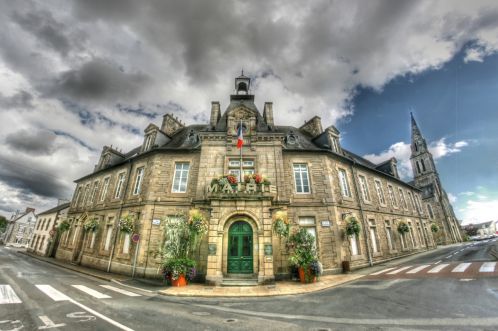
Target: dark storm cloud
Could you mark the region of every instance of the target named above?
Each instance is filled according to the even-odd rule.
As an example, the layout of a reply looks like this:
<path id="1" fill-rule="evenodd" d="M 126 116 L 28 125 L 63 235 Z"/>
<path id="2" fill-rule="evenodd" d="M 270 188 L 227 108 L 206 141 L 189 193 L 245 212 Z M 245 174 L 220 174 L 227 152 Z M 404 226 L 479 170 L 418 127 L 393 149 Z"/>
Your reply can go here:
<path id="1" fill-rule="evenodd" d="M 29 93 L 23 90 L 9 97 L 4 97 L 0 92 L 0 107 L 5 108 L 23 108 L 28 109 L 33 107 L 32 100 L 33 102 L 33 96 Z"/>
<path id="2" fill-rule="evenodd" d="M 17 152 L 23 152 L 28 154 L 41 155 L 46 155 L 52 153 L 55 149 L 55 140 L 56 136 L 50 132 L 42 130 L 35 130 L 37 129 L 29 130 L 24 129 L 10 134 L 6 136 L 5 143 L 13 150 Z"/>
<path id="3" fill-rule="evenodd" d="M 103 59 L 95 58 L 77 69 L 67 71 L 60 75 L 51 89 L 50 93 L 59 97 L 68 98 L 74 98 L 78 100 L 97 101 L 106 101 L 117 102 L 122 99 L 128 99 L 136 97 L 150 82 L 150 78 L 146 75 L 142 73 L 127 73 L 120 67 L 110 62 Z"/>
<path id="4" fill-rule="evenodd" d="M 66 55 L 71 49 L 71 44 L 69 39 L 62 31 L 66 31 L 65 26 L 55 20 L 50 12 L 46 11 L 33 11 L 22 14 L 16 12 L 12 15 L 12 19 L 22 27 L 26 31 L 32 34 L 40 41 L 54 50 L 61 53 L 62 55 Z"/>
<path id="5" fill-rule="evenodd" d="M 56 176 L 36 165 L 29 166 L 18 160 L 9 159 L 5 157 L 0 157 L 0 163 L 3 165 L 0 168 L 0 181 L 13 188 L 20 189 L 26 192 L 26 194 L 30 195 L 34 194 L 46 197 L 60 197 L 68 195 L 67 185 L 63 184 L 63 179 Z"/>

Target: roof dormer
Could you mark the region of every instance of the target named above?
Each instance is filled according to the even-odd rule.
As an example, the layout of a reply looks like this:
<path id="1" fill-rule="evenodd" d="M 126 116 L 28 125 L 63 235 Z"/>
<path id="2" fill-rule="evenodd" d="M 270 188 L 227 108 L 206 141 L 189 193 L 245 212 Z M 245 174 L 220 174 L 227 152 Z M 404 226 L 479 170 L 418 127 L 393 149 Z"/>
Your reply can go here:
<path id="1" fill-rule="evenodd" d="M 150 123 L 144 131 L 144 139 L 141 150 L 142 153 L 150 150 L 157 146 L 161 146 L 165 144 L 170 141 L 170 138 L 155 125 Z"/>

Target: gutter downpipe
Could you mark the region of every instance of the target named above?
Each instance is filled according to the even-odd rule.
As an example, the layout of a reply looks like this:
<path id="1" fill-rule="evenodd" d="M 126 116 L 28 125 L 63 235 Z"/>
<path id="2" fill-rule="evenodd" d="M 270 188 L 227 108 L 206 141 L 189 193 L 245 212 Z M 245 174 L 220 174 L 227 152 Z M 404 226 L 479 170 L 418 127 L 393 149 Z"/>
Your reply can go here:
<path id="1" fill-rule="evenodd" d="M 353 158 L 353 162 L 351 166 L 353 181 L 355 187 L 356 197 L 358 201 L 359 205 L 360 213 L 362 221 L 364 233 L 367 249 L 369 265 L 371 267 L 373 266 L 373 262 L 372 257 L 370 241 L 368 234 L 367 226 L 364 214 L 362 202 L 361 198 L 359 194 L 359 187 L 356 178 L 357 175 L 355 169 L 356 162 Z"/>
<path id="2" fill-rule="evenodd" d="M 125 187 L 123 194 L 123 197 L 121 201 L 120 207 L 118 212 L 118 216 L 115 221 L 115 225 L 114 228 L 116 229 L 113 240 L 113 244 L 110 255 L 107 270 L 107 272 L 110 273 L 112 260 L 114 254 L 116 242 L 119 232 L 118 225 L 119 227 L 119 222 L 122 212 L 123 206 L 126 196 L 127 191 L 131 176 L 131 170 L 132 164 L 130 159 L 128 162 L 129 164 L 127 172 L 127 177 Z"/>

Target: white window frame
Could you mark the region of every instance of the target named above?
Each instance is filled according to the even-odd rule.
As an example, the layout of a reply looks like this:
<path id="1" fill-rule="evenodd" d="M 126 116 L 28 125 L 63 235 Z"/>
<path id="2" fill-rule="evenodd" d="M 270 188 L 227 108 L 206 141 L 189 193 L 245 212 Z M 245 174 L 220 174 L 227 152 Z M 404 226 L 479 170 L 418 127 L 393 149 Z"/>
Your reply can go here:
<path id="1" fill-rule="evenodd" d="M 315 239 L 315 248 L 319 247 L 318 246 L 318 239 L 316 225 L 316 218 L 313 216 L 299 216 L 298 221 L 299 226 L 305 229 L 309 233 L 313 235 Z"/>
<path id="2" fill-rule="evenodd" d="M 428 203 L 425 205 L 427 206 L 428 214 L 430 219 L 434 219 L 434 212 L 431 205 Z"/>
<path id="3" fill-rule="evenodd" d="M 172 190 L 173 193 L 186 193 L 188 188 L 188 180 L 190 168 L 190 162 L 175 162 L 174 175 L 173 177 Z M 182 187 L 182 184 L 184 184 L 184 187 Z M 179 174 L 179 177 L 176 176 Z M 185 166 L 187 167 L 185 170 Z"/>
<path id="4" fill-rule="evenodd" d="M 408 208 L 404 194 L 404 192 L 402 188 L 398 188 L 398 190 L 400 197 L 400 205 L 403 209 L 407 210 Z"/>
<path id="5" fill-rule="evenodd" d="M 362 197 L 365 202 L 370 202 L 370 195 L 366 176 L 359 174 L 358 176 L 360 184 L 360 186 Z"/>
<path id="6" fill-rule="evenodd" d="M 381 181 L 378 179 L 374 179 L 374 185 L 376 189 L 377 195 L 378 196 L 380 205 L 381 205 L 385 206 L 386 204 L 385 196 L 384 195 Z"/>
<path id="7" fill-rule="evenodd" d="M 107 194 L 108 189 L 110 182 L 110 176 L 109 176 L 105 178 L 104 179 L 103 186 L 100 198 L 100 202 L 102 202 L 104 201 Z"/>
<path id="8" fill-rule="evenodd" d="M 104 251 L 109 251 L 112 237 L 113 227 L 112 225 L 108 224 L 106 227 L 106 238 L 104 244 Z"/>
<path id="9" fill-rule="evenodd" d="M 152 134 L 148 134 L 150 135 L 147 135 L 145 143 L 144 150 L 145 151 L 149 150 L 152 144 Z"/>
<path id="10" fill-rule="evenodd" d="M 129 233 L 125 233 L 124 235 L 123 244 L 123 254 L 129 254 L 130 244 L 130 235 Z"/>
<path id="11" fill-rule="evenodd" d="M 311 192 L 311 185 L 309 176 L 308 165 L 305 163 L 293 163 L 293 170 L 294 178 L 295 190 L 296 194 L 310 194 Z M 305 190 L 306 185 L 304 185 L 304 179 L 306 179 L 308 185 L 307 186 L 307 190 Z M 301 183 L 301 188 L 298 187 L 298 176 Z M 303 177 L 305 173 L 306 177 Z M 301 192 L 298 190 L 301 189 Z"/>
<path id="12" fill-rule="evenodd" d="M 371 219 L 368 221 L 369 225 L 369 232 L 371 239 L 372 245 L 372 249 L 373 253 L 380 253 L 380 247 L 379 242 L 377 239 L 377 229 L 375 220 Z"/>
<path id="13" fill-rule="evenodd" d="M 391 202 L 391 206 L 392 204 L 393 208 L 398 208 L 398 206 L 397 201 L 395 196 L 394 187 L 392 185 L 388 184 L 387 186 L 388 188 L 388 192 Z"/>
<path id="14" fill-rule="evenodd" d="M 125 179 L 126 173 L 124 172 L 120 173 L 119 172 L 116 186 L 116 191 L 114 197 L 115 199 L 119 199 L 121 197 L 121 193 L 122 189 Z"/>
<path id="15" fill-rule="evenodd" d="M 415 200 L 414 200 L 412 192 L 408 191 L 407 193 L 408 193 L 410 200 L 410 201 L 412 208 L 413 211 L 417 211 L 416 210 Z"/>
<path id="16" fill-rule="evenodd" d="M 351 256 L 356 256 L 360 255 L 360 251 L 358 245 L 359 241 L 356 234 L 352 234 L 354 235 L 350 236 L 350 240 L 351 252 Z"/>
<path id="17" fill-rule="evenodd" d="M 345 169 L 339 168 L 338 171 L 339 182 L 341 190 L 341 193 L 343 197 L 351 198 L 352 197 L 351 192 L 348 181 L 347 171 Z"/>
<path id="18" fill-rule="evenodd" d="M 141 186 L 143 179 L 144 171 L 144 167 L 141 167 L 136 169 L 135 182 L 135 183 L 133 191 L 133 195 L 137 195 L 139 194 L 141 190 Z"/>
<path id="19" fill-rule="evenodd" d="M 94 201 L 97 194 L 97 192 L 99 185 L 99 181 L 95 181 L 93 187 L 90 198 L 89 200 L 90 200 L 88 204 L 90 205 L 93 204 Z"/>
<path id="20" fill-rule="evenodd" d="M 387 239 L 388 248 L 390 251 L 394 250 L 392 234 L 392 229 L 390 221 L 386 220 L 384 224 L 385 224 L 386 239 Z"/>

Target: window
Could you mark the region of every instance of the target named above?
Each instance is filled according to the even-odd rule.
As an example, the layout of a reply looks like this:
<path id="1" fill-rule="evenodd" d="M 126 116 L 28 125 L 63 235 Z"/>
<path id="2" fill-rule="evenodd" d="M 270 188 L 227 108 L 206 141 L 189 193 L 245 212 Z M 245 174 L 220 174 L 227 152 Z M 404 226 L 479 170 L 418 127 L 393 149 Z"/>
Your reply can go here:
<path id="1" fill-rule="evenodd" d="M 89 185 L 86 185 L 84 192 L 84 194 L 80 205 L 83 206 L 87 203 L 86 202 L 89 192 L 89 188 L 90 189 Z"/>
<path id="2" fill-rule="evenodd" d="M 359 255 L 360 253 L 360 248 L 358 236 L 355 234 L 351 236 L 350 236 L 351 254 L 352 256 Z"/>
<path id="3" fill-rule="evenodd" d="M 125 233 L 123 241 L 123 254 L 129 254 L 130 242 L 130 235 L 129 233 Z"/>
<path id="4" fill-rule="evenodd" d="M 73 202 L 73 206 L 77 206 L 79 202 L 80 196 L 81 198 L 81 193 L 82 189 L 80 186 L 77 191 L 76 196 Z"/>
<path id="5" fill-rule="evenodd" d="M 411 240 L 412 247 L 418 246 L 413 235 L 413 231 L 412 224 L 411 222 L 408 222 L 409 232 L 408 231 L 410 238 L 410 242 Z"/>
<path id="6" fill-rule="evenodd" d="M 414 209 L 415 211 L 416 206 L 415 208 L 415 203 L 412 193 L 408 191 L 408 196 L 409 196 L 413 211 Z"/>
<path id="7" fill-rule="evenodd" d="M 434 214 L 432 208 L 430 204 L 427 204 L 427 208 L 430 219 L 434 219 Z"/>
<path id="8" fill-rule="evenodd" d="M 125 173 L 121 173 L 118 175 L 118 179 L 116 187 L 115 198 L 120 198 L 121 194 L 121 192 L 125 178 Z"/>
<path id="9" fill-rule="evenodd" d="M 152 144 L 152 140 L 153 138 L 151 134 L 149 134 L 146 138 L 144 149 L 144 151 L 145 151 L 149 150 Z"/>
<path id="10" fill-rule="evenodd" d="M 416 208 L 419 213 L 422 213 L 420 202 L 419 196 L 417 195 L 415 195 L 415 202 Z"/>
<path id="11" fill-rule="evenodd" d="M 384 205 L 386 204 L 381 183 L 379 180 L 374 180 L 376 189 L 380 204 Z"/>
<path id="12" fill-rule="evenodd" d="M 89 198 L 89 203 L 87 204 L 92 204 L 94 201 L 95 197 L 97 194 L 99 183 L 97 180 L 95 183 L 94 181 L 94 184 L 90 199 Z"/>
<path id="13" fill-rule="evenodd" d="M 237 177 L 237 178 L 239 182 L 243 181 L 243 178 L 241 178 L 240 173 L 240 160 L 238 159 L 230 159 L 228 163 L 228 173 Z M 250 175 L 255 173 L 254 166 L 254 161 L 249 159 L 243 159 L 242 162 L 242 170 L 244 175 Z"/>
<path id="14" fill-rule="evenodd" d="M 372 246 L 372 250 L 374 253 L 378 253 L 379 251 L 379 246 L 377 236 L 377 232 L 375 220 L 371 219 L 370 221 L 369 219 L 370 234 Z"/>
<path id="15" fill-rule="evenodd" d="M 366 179 L 363 175 L 359 175 L 360 186 L 363 200 L 366 201 L 370 201 L 370 198 Z"/>
<path id="16" fill-rule="evenodd" d="M 103 202 L 105 199 L 109 185 L 110 181 L 110 177 L 108 177 L 104 179 L 103 187 L 100 198 L 100 202 Z"/>
<path id="17" fill-rule="evenodd" d="M 343 169 L 339 169 L 339 173 L 338 171 L 339 177 L 339 181 L 342 195 L 346 197 L 351 197 L 351 192 L 348 185 L 347 176 L 346 171 Z"/>
<path id="18" fill-rule="evenodd" d="M 425 172 L 426 171 L 426 167 L 424 161 L 424 159 L 421 159 L 422 170 Z"/>
<path id="19" fill-rule="evenodd" d="M 416 226 L 417 224 L 417 234 L 420 246 L 423 242 L 422 237 L 422 230 L 420 226 L 420 224 L 417 220 Z"/>
<path id="20" fill-rule="evenodd" d="M 187 189 L 187 185 L 189 169 L 189 163 L 185 162 L 181 162 L 179 163 L 175 163 L 175 172 L 173 182 L 173 187 L 172 191 L 175 193 L 185 193 Z"/>
<path id="21" fill-rule="evenodd" d="M 294 171 L 295 185 L 296 189 L 296 193 L 310 193 L 310 189 L 308 173 L 308 169 L 306 164 L 294 164 L 293 167 Z"/>
<path id="22" fill-rule="evenodd" d="M 416 165 L 418 173 L 420 174 L 421 172 L 420 165 L 418 161 L 416 161 Z"/>
<path id="23" fill-rule="evenodd" d="M 74 245 L 76 241 L 77 236 L 79 231 L 79 227 L 76 225 L 75 225 L 74 229 L 74 233 L 71 244 Z"/>
<path id="24" fill-rule="evenodd" d="M 392 230 L 391 226 L 390 221 L 386 220 L 385 223 L 385 225 L 386 237 L 389 250 L 393 250 L 394 249 L 393 245 L 392 236 Z"/>
<path id="25" fill-rule="evenodd" d="M 96 236 L 96 232 L 94 231 L 93 230 L 92 234 L 89 248 L 91 249 L 95 248 L 94 247 Z"/>
<path id="26" fill-rule="evenodd" d="M 133 191 L 133 195 L 136 195 L 140 193 L 141 185 L 143 177 L 144 169 L 143 167 L 136 169 L 135 185 Z"/>
<path id="27" fill-rule="evenodd" d="M 339 153 L 339 148 L 338 143 L 336 138 L 332 138 L 332 148 L 334 152 Z"/>
<path id="28" fill-rule="evenodd" d="M 300 226 L 306 229 L 306 231 L 312 235 L 315 239 L 315 248 L 317 243 L 316 241 L 317 239 L 316 228 L 316 224 L 315 217 L 311 216 L 305 216 L 303 217 L 299 217 L 298 221 Z"/>
<path id="29" fill-rule="evenodd" d="M 110 249 L 111 240 L 112 236 L 112 225 L 107 225 L 106 230 L 106 237 L 104 246 L 104 250 L 107 251 Z M 109 218 L 110 220 L 112 219 L 110 218 Z"/>
<path id="30" fill-rule="evenodd" d="M 397 208 L 397 202 L 394 193 L 393 187 L 390 185 L 388 185 L 388 191 L 392 206 L 395 208 Z"/>
<path id="31" fill-rule="evenodd" d="M 400 202 L 401 206 L 405 209 L 407 209 L 407 205 L 404 194 L 403 190 L 400 188 L 398 188 L 400 197 Z"/>
<path id="32" fill-rule="evenodd" d="M 51 222 L 51 219 L 49 219 L 46 225 L 45 230 L 45 231 L 48 230 L 49 226 Z"/>

